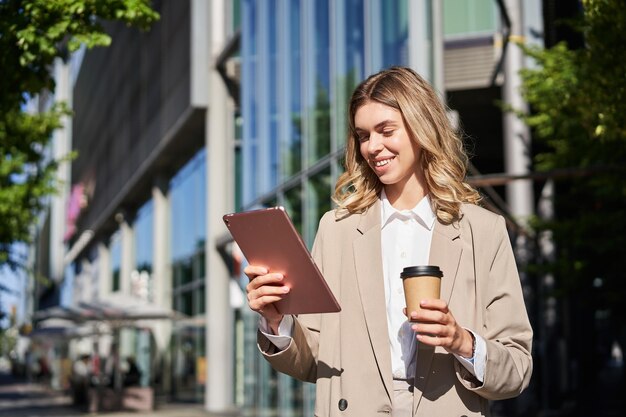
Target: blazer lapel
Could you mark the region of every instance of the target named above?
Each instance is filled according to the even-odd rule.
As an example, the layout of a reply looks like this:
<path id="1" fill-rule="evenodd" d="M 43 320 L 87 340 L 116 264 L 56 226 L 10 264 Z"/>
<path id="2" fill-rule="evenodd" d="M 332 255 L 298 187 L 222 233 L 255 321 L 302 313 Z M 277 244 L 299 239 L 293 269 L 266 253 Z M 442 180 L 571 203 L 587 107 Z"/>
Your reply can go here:
<path id="1" fill-rule="evenodd" d="M 393 397 L 391 362 L 391 357 L 388 340 L 387 315 L 385 305 L 384 277 L 382 267 L 381 244 L 381 227 L 380 223 L 381 211 L 380 201 L 379 200 L 363 214 L 356 229 L 362 234 L 355 239 L 353 245 L 355 264 L 357 275 L 357 281 L 369 337 L 381 376 L 390 399 Z"/>
<path id="2" fill-rule="evenodd" d="M 460 237 L 460 231 L 458 223 L 451 225 L 446 225 L 436 222 L 433 233 L 430 252 L 429 261 L 429 265 L 438 265 L 443 272 L 443 276 L 441 284 L 441 298 L 449 304 L 456 278 L 462 251 L 462 245 Z M 434 347 L 418 344 L 415 381 L 414 400 L 414 410 L 416 414 L 421 399 L 426 386 L 434 351 Z"/>

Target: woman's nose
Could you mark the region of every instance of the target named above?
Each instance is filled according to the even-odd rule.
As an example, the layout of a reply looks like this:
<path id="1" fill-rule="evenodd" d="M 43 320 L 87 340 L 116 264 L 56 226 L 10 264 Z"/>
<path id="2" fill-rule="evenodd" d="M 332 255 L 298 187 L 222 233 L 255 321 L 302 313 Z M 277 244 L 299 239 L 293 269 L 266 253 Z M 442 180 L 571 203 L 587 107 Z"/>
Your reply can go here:
<path id="1" fill-rule="evenodd" d="M 374 154 L 379 153 L 383 148 L 383 144 L 382 137 L 383 136 L 376 133 L 370 135 L 368 143 L 368 151 L 370 154 Z"/>

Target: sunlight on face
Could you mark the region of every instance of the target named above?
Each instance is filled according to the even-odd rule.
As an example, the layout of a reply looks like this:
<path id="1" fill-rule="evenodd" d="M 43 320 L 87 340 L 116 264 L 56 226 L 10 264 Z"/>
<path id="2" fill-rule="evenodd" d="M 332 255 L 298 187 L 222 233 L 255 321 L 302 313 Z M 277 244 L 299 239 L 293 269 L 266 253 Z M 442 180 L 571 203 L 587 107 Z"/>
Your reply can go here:
<path id="1" fill-rule="evenodd" d="M 376 102 L 368 102 L 359 108 L 355 115 L 355 126 L 359 142 L 360 153 L 383 184 L 387 195 L 401 193 L 405 190 L 418 185 L 421 177 L 421 168 L 419 164 L 420 150 L 419 145 L 411 139 L 406 129 L 401 113 L 392 107 Z"/>

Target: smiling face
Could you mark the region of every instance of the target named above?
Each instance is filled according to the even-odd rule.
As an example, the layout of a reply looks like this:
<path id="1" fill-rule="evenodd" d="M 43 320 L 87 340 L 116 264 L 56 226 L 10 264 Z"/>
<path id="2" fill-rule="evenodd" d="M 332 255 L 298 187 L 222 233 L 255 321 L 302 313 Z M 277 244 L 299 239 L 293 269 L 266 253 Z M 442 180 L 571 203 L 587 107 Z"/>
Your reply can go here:
<path id="1" fill-rule="evenodd" d="M 356 111 L 354 119 L 355 130 L 359 144 L 360 153 L 369 166 L 374 172 L 383 185 L 387 196 L 393 204 L 396 200 L 403 206 L 407 205 L 410 207 L 396 207 L 400 208 L 412 208 L 425 194 L 423 175 L 420 164 L 420 147 L 410 136 L 405 126 L 401 113 L 392 107 L 373 101 L 368 101 Z"/>

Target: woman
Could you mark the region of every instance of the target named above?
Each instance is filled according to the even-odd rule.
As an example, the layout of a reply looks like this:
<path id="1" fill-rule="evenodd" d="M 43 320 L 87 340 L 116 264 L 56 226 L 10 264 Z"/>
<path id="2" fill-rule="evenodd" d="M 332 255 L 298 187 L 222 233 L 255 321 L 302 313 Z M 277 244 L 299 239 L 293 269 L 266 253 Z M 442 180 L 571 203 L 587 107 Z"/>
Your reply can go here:
<path id="1" fill-rule="evenodd" d="M 335 199 L 339 207 L 321 219 L 312 254 L 342 307 L 341 313 L 282 317 L 272 305 L 290 290 L 281 284 L 282 276 L 252 264 L 244 270 L 250 279 L 247 289 L 250 308 L 260 313 L 259 349 L 275 369 L 299 379 L 317 383 L 316 416 L 371 416 L 379 413 L 400 417 L 418 416 L 489 415 L 488 401 L 514 397 L 527 387 L 532 371 L 531 344 L 532 336 L 514 258 L 503 218 L 477 206 L 479 194 L 464 181 L 467 161 L 462 142 L 451 127 L 444 108 L 430 86 L 411 69 L 394 67 L 369 77 L 355 89 L 350 103 L 348 140 L 346 152 L 346 171 L 336 184 Z M 412 322 L 406 320 L 400 272 L 405 265 L 438 265 L 443 271 L 441 300 L 422 300 L 420 312 L 409 312 Z"/>

